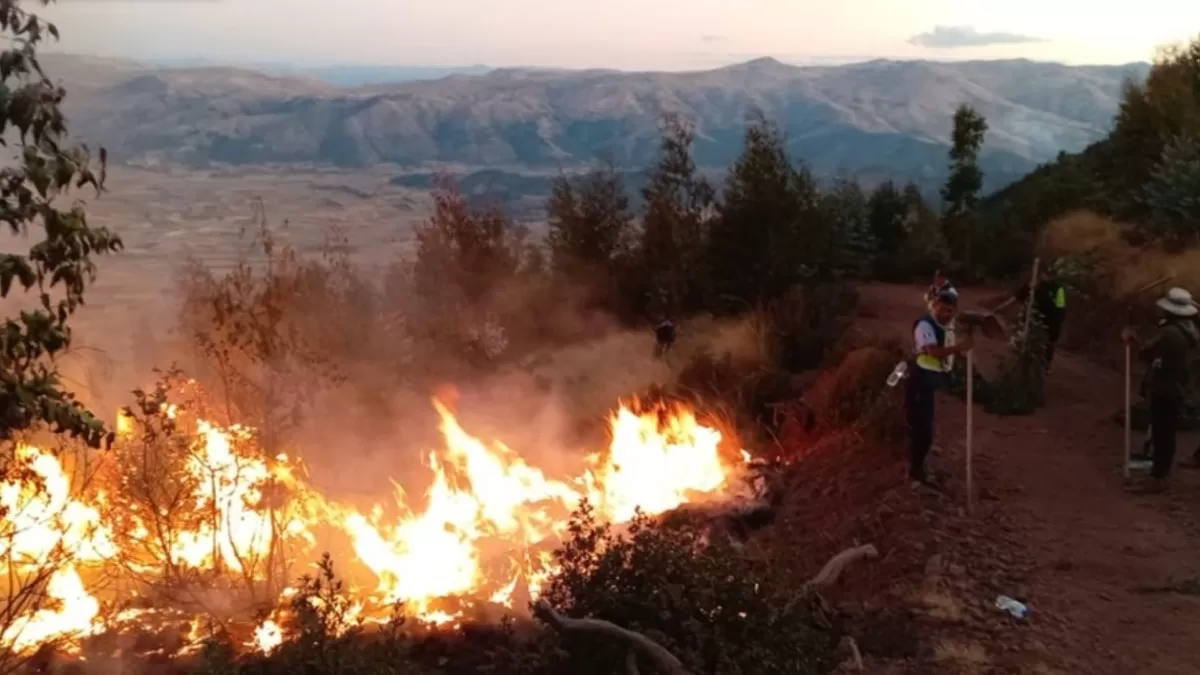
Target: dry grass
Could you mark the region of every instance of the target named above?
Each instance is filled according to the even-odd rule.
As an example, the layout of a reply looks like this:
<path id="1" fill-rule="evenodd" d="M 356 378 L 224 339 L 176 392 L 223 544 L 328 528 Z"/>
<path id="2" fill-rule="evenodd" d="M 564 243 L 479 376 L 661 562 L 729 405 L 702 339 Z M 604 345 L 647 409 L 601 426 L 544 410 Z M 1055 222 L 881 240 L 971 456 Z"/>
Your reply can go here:
<path id="1" fill-rule="evenodd" d="M 1048 224 L 1043 234 L 1042 247 L 1045 252 L 1055 256 L 1088 254 L 1094 257 L 1107 277 L 1106 290 L 1117 296 L 1125 296 L 1168 275 L 1173 276 L 1172 284 L 1185 287 L 1194 292 L 1200 291 L 1200 250 L 1193 250 L 1178 254 L 1169 253 L 1158 248 L 1142 248 L 1131 245 L 1121 237 L 1121 225 L 1117 222 L 1089 211 L 1076 211 L 1059 218 Z"/>
<path id="2" fill-rule="evenodd" d="M 990 664 L 990 658 L 982 645 L 974 642 L 964 643 L 944 639 L 935 647 L 934 654 L 935 661 L 952 672 L 961 675 L 975 675 L 986 672 Z"/>

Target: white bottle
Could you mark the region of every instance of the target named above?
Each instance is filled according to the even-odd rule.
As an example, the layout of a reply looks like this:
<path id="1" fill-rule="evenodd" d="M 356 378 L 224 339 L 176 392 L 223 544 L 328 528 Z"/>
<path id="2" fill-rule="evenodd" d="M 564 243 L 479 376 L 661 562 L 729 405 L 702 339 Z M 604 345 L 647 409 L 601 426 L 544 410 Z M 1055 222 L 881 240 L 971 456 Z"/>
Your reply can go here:
<path id="1" fill-rule="evenodd" d="M 888 387 L 895 387 L 906 375 L 908 365 L 906 361 L 900 361 L 895 367 L 888 377 L 886 382 Z"/>
<path id="2" fill-rule="evenodd" d="M 1019 619 L 1027 618 L 1029 614 L 1029 610 L 1027 606 L 1020 602 L 1007 596 L 1001 595 L 995 600 L 995 607 Z"/>

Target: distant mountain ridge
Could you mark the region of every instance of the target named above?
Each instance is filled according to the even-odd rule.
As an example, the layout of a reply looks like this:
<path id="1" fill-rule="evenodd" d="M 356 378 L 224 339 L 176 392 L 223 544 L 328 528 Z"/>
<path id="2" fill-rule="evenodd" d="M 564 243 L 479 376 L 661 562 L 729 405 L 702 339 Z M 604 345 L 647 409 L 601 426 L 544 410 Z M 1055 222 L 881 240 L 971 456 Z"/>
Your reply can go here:
<path id="1" fill-rule="evenodd" d="M 512 169 L 576 166 L 607 156 L 623 167 L 644 167 L 655 156 L 660 122 L 665 113 L 678 113 L 697 125 L 696 159 L 703 166 L 725 166 L 739 153 L 746 112 L 758 107 L 788 133 L 789 150 L 819 172 L 909 176 L 928 179 L 943 174 L 953 109 L 962 102 L 975 106 L 989 121 L 984 163 L 993 180 L 1016 177 L 1063 151 L 1078 151 L 1105 135 L 1116 111 L 1125 79 L 1143 80 L 1150 65 L 1075 66 L 1019 60 L 943 62 L 880 60 L 843 66 L 797 67 L 767 58 L 709 71 L 677 73 L 500 69 L 477 75 L 457 74 L 431 81 L 339 87 L 315 77 L 284 76 L 231 68 L 166 69 L 121 62 L 56 55 L 45 66 L 68 87 L 67 109 L 75 135 L 107 147 L 116 162 L 185 165 L 320 164 L 350 167 L 386 164 L 412 167 L 450 165 Z"/>

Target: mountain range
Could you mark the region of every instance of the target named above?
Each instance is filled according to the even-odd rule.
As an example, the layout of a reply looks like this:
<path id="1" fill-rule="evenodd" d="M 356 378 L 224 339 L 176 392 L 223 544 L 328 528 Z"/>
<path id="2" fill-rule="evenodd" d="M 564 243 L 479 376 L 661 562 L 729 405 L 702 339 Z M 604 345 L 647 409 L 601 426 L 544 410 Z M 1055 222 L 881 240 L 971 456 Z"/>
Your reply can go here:
<path id="1" fill-rule="evenodd" d="M 74 135 L 106 147 L 114 161 L 143 165 L 193 166 L 282 164 L 357 167 L 387 164 L 406 172 L 448 166 L 542 172 L 587 165 L 602 157 L 628 168 L 643 168 L 654 159 L 663 114 L 678 113 L 696 125 L 695 159 L 701 166 L 724 167 L 739 154 L 747 112 L 757 107 L 786 132 L 789 150 L 819 173 L 930 179 L 944 174 L 953 110 L 963 102 L 974 106 L 989 122 L 982 163 L 993 187 L 1008 181 L 1065 151 L 1078 151 L 1107 134 L 1126 79 L 1144 79 L 1149 65 L 1076 66 L 1020 60 L 949 62 L 879 60 L 842 66 L 798 67 L 767 58 L 709 71 L 682 73 L 500 69 L 423 81 L 339 86 L 319 77 L 273 74 L 229 67 L 169 68 L 127 61 L 49 54 L 42 65 L 69 90 L 66 106 Z"/>

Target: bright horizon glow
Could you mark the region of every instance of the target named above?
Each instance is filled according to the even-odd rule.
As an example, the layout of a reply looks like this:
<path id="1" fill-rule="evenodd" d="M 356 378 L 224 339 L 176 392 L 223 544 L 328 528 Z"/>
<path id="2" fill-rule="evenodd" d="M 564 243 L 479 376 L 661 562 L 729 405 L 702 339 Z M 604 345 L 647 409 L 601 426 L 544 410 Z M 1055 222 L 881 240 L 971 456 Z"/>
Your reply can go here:
<path id="1" fill-rule="evenodd" d="M 809 0 L 611 0 L 586 4 L 578 0 L 436 0 L 340 0 L 336 3 L 298 0 L 60 0 L 37 11 L 58 24 L 63 38 L 56 51 L 157 61 L 194 59 L 235 64 L 455 66 L 597 68 L 632 70 L 696 70 L 713 68 L 767 56 L 798 65 L 847 63 L 880 58 L 946 60 L 1023 58 L 1078 64 L 1117 64 L 1151 60 L 1158 46 L 1189 41 L 1200 29 L 1200 4 L 1190 0 L 1144 0 L 1133 13 L 1124 5 L 1078 0 L 1014 0 L 988 4 L 975 0 L 844 0 L 838 4 Z M 925 44 L 960 45 L 940 48 L 913 43 L 917 35 L 925 35 Z"/>

